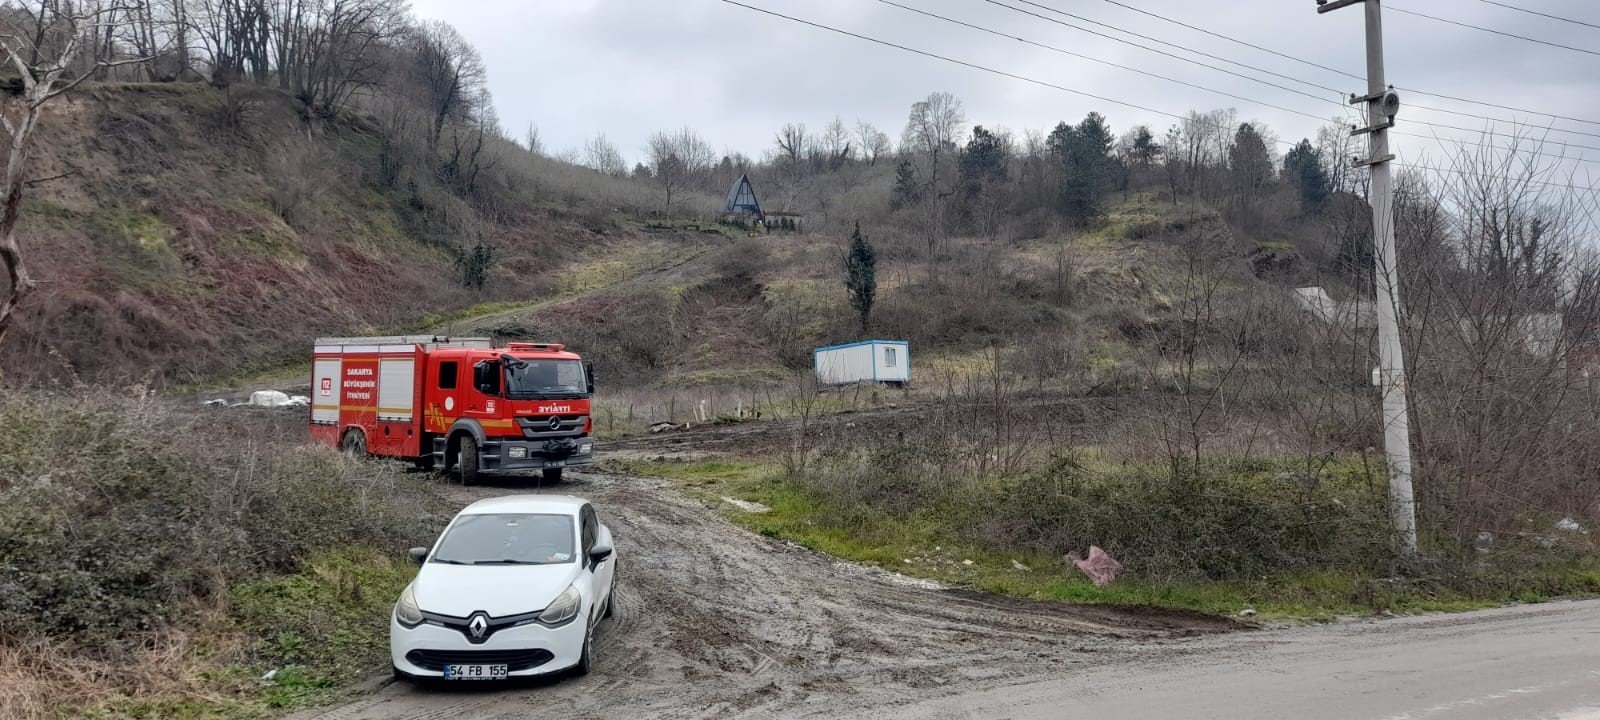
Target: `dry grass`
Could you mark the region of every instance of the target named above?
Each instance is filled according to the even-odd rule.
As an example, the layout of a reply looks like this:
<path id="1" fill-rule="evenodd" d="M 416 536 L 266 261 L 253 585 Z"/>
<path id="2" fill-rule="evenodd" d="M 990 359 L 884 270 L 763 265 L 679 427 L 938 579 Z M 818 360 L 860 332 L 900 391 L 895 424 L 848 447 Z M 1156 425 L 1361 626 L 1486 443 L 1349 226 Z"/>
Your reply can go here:
<path id="1" fill-rule="evenodd" d="M 290 622 L 243 625 L 240 587 L 302 569 L 327 554 L 350 548 L 398 548 L 431 530 L 432 485 L 381 463 L 356 461 L 304 443 L 304 412 L 200 408 L 138 396 L 82 391 L 74 395 L 25 390 L 0 396 L 0 588 L 0 717 L 75 717 L 88 708 L 110 708 L 114 715 L 161 717 L 251 701 L 254 662 L 280 662 L 263 639 L 306 630 Z M 285 612 L 302 622 L 347 609 L 311 601 Z M 369 585 L 387 601 L 396 572 L 391 569 Z"/>
<path id="2" fill-rule="evenodd" d="M 130 648 L 117 656 L 86 652 L 68 643 L 42 639 L 0 642 L 0 717 L 22 720 L 54 720 L 90 712 L 121 714 L 112 708 L 204 706 L 221 707 L 238 702 L 242 677 L 230 682 L 217 675 L 219 666 L 244 657 L 251 641 L 242 634 L 227 631 L 226 611 L 213 608 L 196 614 L 195 629 L 168 628 L 130 639 Z"/>

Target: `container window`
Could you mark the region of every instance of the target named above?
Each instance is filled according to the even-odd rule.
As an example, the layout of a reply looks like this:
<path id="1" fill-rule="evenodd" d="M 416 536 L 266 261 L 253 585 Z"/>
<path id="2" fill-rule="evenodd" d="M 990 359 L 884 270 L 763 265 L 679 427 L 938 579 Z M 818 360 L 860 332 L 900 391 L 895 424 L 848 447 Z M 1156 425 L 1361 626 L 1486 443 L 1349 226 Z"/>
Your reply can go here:
<path id="1" fill-rule="evenodd" d="M 885 367 L 896 367 L 896 348 L 888 347 L 885 350 Z"/>
<path id="2" fill-rule="evenodd" d="M 458 367 L 458 363 L 453 361 L 439 363 L 438 380 L 438 388 L 448 390 L 455 389 L 457 384 Z"/>

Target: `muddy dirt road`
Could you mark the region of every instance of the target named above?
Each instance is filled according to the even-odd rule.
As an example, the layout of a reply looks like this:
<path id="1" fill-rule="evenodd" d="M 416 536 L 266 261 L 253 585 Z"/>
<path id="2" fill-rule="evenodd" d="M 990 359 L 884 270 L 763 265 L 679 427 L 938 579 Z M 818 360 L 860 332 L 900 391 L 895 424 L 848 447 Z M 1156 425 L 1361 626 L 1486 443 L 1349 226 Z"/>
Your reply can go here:
<path id="1" fill-rule="evenodd" d="M 598 630 L 596 671 L 588 677 L 497 686 L 429 687 L 389 684 L 369 698 L 341 707 L 303 713 L 296 720 L 583 718 L 1084 718 L 1529 719 L 1600 720 L 1600 638 L 1600 601 L 1562 602 L 1459 615 L 1442 615 L 1247 632 L 1227 620 L 1173 613 L 1034 603 L 941 589 L 879 571 L 855 566 L 744 531 L 701 504 L 654 480 L 582 473 L 554 490 L 592 498 L 615 531 L 620 557 L 619 615 Z M 509 485 L 448 489 L 455 503 L 530 489 Z"/>
<path id="2" fill-rule="evenodd" d="M 619 553 L 618 617 L 599 628 L 596 644 L 597 670 L 588 677 L 501 687 L 423 688 L 391 683 L 372 697 L 346 706 L 300 714 L 301 719 L 361 720 L 385 718 L 668 717 L 865 717 L 924 700 L 1059 676 L 1095 666 L 1127 663 L 1153 654 L 1174 659 L 1188 654 L 1187 639 L 1234 629 L 1229 621 L 1187 614 L 1034 603 L 939 589 L 890 574 L 843 563 L 736 527 L 708 508 L 653 480 L 576 472 L 557 491 L 590 497 L 614 530 Z M 450 488 L 451 499 L 462 505 L 481 497 L 525 491 L 521 486 Z"/>

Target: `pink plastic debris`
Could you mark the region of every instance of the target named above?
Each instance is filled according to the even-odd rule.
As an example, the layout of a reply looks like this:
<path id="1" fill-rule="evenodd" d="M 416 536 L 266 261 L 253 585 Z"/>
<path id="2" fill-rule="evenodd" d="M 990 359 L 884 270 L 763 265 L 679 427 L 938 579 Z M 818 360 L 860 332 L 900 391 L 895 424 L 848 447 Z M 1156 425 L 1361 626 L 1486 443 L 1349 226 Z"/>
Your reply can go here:
<path id="1" fill-rule="evenodd" d="M 1070 553 L 1064 557 L 1071 562 L 1087 575 L 1096 586 L 1104 587 L 1114 581 L 1122 569 L 1122 565 L 1116 560 L 1097 546 L 1091 546 L 1087 559 L 1079 558 L 1076 553 Z"/>

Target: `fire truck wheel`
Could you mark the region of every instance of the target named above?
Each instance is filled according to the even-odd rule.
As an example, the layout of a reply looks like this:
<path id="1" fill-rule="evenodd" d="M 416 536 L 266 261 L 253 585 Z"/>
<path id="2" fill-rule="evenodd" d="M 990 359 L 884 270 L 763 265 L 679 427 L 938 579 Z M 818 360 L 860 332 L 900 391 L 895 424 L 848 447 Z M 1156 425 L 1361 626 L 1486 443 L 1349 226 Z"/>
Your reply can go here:
<path id="1" fill-rule="evenodd" d="M 475 441 L 469 435 L 458 439 L 457 464 L 460 480 L 463 485 L 471 485 L 476 482 L 479 470 L 478 447 Z"/>
<path id="2" fill-rule="evenodd" d="M 563 472 L 563 468 L 553 468 L 549 469 L 545 469 L 541 471 L 543 481 L 554 484 L 562 482 Z"/>
<path id="3" fill-rule="evenodd" d="M 366 439 L 364 433 L 359 430 L 352 429 L 346 432 L 341 441 L 341 449 L 350 455 L 359 457 L 366 455 Z"/>

